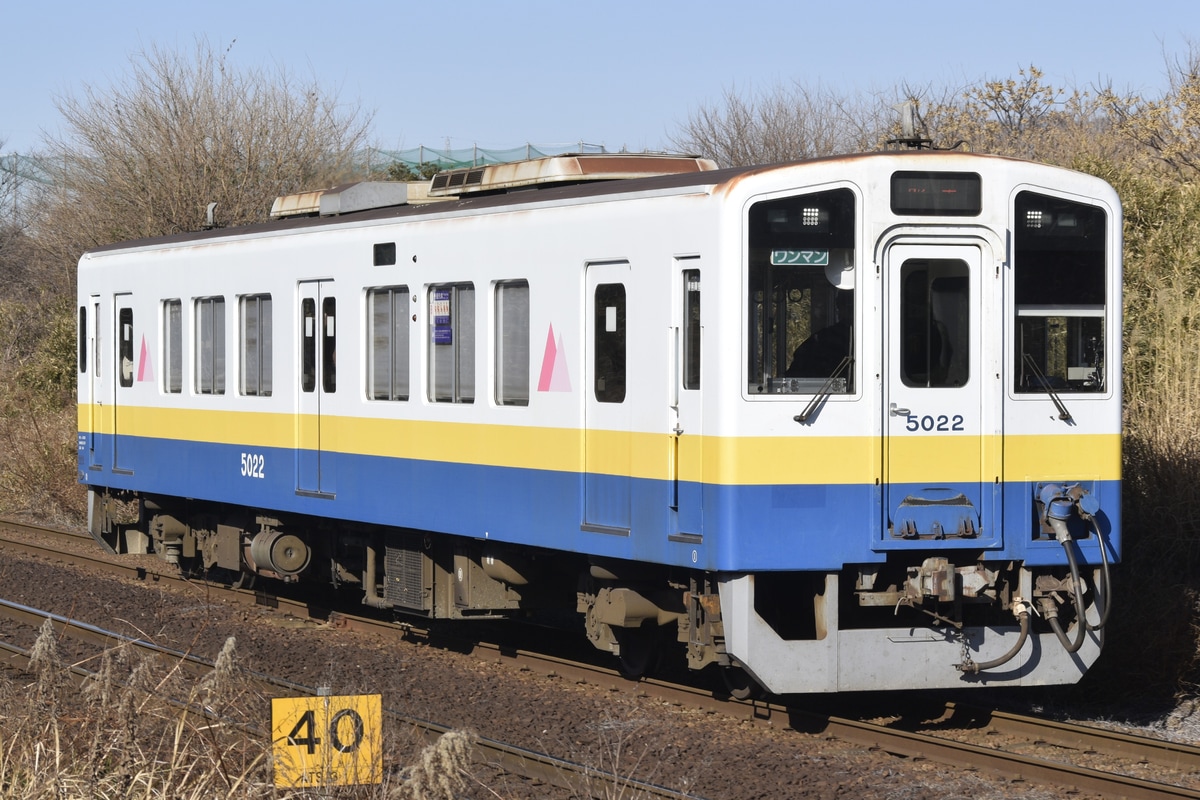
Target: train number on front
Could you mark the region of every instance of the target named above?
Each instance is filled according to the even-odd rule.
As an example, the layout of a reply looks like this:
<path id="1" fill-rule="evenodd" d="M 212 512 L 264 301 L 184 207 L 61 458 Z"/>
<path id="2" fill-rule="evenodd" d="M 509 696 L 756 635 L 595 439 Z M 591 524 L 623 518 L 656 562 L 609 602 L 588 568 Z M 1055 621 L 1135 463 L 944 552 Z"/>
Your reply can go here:
<path id="1" fill-rule="evenodd" d="M 961 414 L 949 415 L 926 415 L 920 416 L 913 414 L 909 414 L 906 419 L 906 430 L 912 432 L 957 432 L 964 431 L 964 418 Z"/>
<path id="2" fill-rule="evenodd" d="M 257 453 L 241 453 L 241 475 L 244 477 L 259 478 L 260 479 L 265 478 L 265 456 Z"/>

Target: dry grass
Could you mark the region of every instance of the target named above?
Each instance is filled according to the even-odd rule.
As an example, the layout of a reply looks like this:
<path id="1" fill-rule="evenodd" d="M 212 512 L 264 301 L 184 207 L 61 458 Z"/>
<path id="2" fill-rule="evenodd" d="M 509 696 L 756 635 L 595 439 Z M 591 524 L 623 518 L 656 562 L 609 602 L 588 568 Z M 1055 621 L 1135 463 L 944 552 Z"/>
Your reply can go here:
<path id="1" fill-rule="evenodd" d="M 33 648 L 29 678 L 19 680 L 10 673 L 0 673 L 0 796 L 10 800 L 134 800 L 286 799 L 317 796 L 310 790 L 287 790 L 274 787 L 271 743 L 248 732 L 251 725 L 264 726 L 269 716 L 269 700 L 254 692 L 237 657 L 235 640 L 228 639 L 218 658 L 215 671 L 191 684 L 175 670 L 133 656 L 133 651 L 123 646 L 104 652 L 95 675 L 77 693 L 60 654 L 52 624 L 46 622 Z M 462 795 L 474 738 L 454 731 L 427 748 L 413 766 L 389 772 L 380 786 L 329 787 L 318 796 L 332 798 L 411 798 L 415 800 L 448 800 Z M 168 701 L 179 697 L 183 706 Z"/>
<path id="2" fill-rule="evenodd" d="M 0 699 L 0 796 L 17 800 L 39 800 L 53 798 L 250 798 L 279 796 L 270 782 L 269 744 L 256 740 L 231 723 L 254 701 L 227 663 L 218 670 L 223 718 L 208 704 L 217 702 L 212 681 L 206 680 L 188 688 L 174 671 L 163 672 L 152 662 L 133 659 L 130 649 L 119 648 L 106 652 L 95 675 L 77 694 L 58 651 L 53 628 L 47 621 L 33 647 L 30 668 L 32 679 L 26 686 L 10 683 Z M 206 708 L 203 713 L 181 709 L 165 700 L 182 691 L 191 708 Z M 232 640 L 227 649 L 232 659 Z"/>
<path id="3" fill-rule="evenodd" d="M 471 733 L 450 731 L 422 750 L 417 762 L 401 771 L 400 776 L 403 782 L 387 796 L 394 798 L 410 798 L 414 800 L 440 800 L 460 797 L 467 784 L 468 770 L 475 738 Z"/>
<path id="4" fill-rule="evenodd" d="M 1111 689 L 1119 696 L 1151 696 L 1194 695 L 1200 686 L 1200 282 L 1200 187 L 1125 168 L 1092 164 L 1091 169 L 1115 184 L 1125 208 L 1124 388 L 1123 527 L 1124 562 L 1116 572 L 1116 609 L 1104 656 L 1084 684 L 1085 690 Z"/>

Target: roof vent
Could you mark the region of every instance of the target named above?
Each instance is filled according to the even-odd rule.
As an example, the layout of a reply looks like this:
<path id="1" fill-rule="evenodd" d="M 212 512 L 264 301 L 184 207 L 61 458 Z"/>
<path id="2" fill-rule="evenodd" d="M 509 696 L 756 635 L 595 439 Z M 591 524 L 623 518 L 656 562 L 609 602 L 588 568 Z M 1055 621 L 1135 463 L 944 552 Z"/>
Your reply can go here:
<path id="1" fill-rule="evenodd" d="M 431 202 L 428 182 L 363 181 L 336 186 L 331 188 L 277 197 L 271 209 L 271 218 L 284 218 L 306 216 L 334 216 L 372 209 Z"/>
<path id="2" fill-rule="evenodd" d="M 679 174 L 702 172 L 717 169 L 714 161 L 694 156 L 650 153 L 606 153 L 602 154 L 570 154 L 492 165 L 470 167 L 440 172 L 433 179 L 429 192 L 430 198 L 478 192 L 495 192 L 520 188 Z"/>

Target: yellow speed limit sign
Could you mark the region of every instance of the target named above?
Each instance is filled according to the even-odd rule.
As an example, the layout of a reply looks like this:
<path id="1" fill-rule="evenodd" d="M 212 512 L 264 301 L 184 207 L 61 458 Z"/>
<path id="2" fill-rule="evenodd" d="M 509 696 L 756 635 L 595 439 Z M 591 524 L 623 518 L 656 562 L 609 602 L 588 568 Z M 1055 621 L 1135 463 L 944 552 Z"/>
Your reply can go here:
<path id="1" fill-rule="evenodd" d="M 276 698 L 272 699 L 272 730 L 276 787 L 309 787 L 334 785 L 379 784 L 382 779 L 382 750 L 381 695 L 373 695 Z"/>

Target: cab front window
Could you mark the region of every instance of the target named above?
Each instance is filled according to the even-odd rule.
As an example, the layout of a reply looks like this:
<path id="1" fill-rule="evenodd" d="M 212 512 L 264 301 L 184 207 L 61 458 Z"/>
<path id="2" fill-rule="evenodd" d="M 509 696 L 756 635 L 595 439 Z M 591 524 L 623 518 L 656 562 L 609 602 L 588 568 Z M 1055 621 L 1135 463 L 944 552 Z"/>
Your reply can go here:
<path id="1" fill-rule="evenodd" d="M 758 202 L 750 207 L 748 245 L 748 338 L 747 367 L 749 395 L 776 394 L 854 393 L 855 250 L 855 197 L 849 189 L 837 189 Z"/>
<path id="2" fill-rule="evenodd" d="M 1100 208 L 1026 191 L 1018 194 L 1015 205 L 1014 264 L 1015 292 L 1015 391 L 1019 393 L 1091 393 L 1107 391 L 1105 340 L 1107 313 L 1105 300 L 1106 234 L 1107 214 Z"/>

